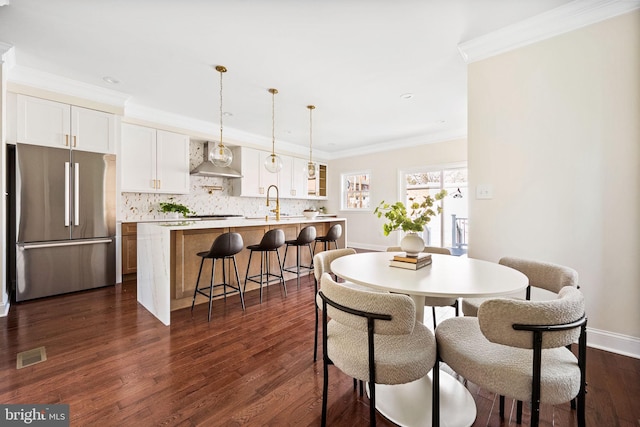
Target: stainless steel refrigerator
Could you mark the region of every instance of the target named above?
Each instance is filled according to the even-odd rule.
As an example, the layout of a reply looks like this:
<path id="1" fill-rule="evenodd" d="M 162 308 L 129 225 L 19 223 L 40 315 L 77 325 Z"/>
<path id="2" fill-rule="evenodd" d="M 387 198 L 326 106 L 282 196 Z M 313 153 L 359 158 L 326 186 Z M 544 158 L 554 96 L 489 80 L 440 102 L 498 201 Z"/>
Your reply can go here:
<path id="1" fill-rule="evenodd" d="M 15 188 L 16 204 L 16 302 L 115 284 L 115 230 L 116 178 L 115 155 L 95 153 L 69 149 L 53 148 L 17 143 L 15 164 L 16 170 Z"/>

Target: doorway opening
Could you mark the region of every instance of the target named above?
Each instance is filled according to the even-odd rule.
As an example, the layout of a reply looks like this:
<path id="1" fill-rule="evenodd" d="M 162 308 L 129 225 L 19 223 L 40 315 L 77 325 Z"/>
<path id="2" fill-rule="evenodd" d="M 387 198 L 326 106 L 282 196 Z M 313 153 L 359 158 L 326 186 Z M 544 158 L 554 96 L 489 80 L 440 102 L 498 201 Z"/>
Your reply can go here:
<path id="1" fill-rule="evenodd" d="M 466 164 L 441 167 L 432 167 L 400 172 L 400 181 L 401 185 L 400 192 L 404 199 L 405 204 L 409 204 L 409 199 L 416 197 L 419 201 L 423 195 L 433 195 L 443 189 L 447 191 L 447 196 L 439 202 L 443 212 L 432 218 L 422 235 L 426 246 L 437 246 L 449 248 L 453 254 L 459 256 L 467 253 L 468 241 L 468 176 Z"/>

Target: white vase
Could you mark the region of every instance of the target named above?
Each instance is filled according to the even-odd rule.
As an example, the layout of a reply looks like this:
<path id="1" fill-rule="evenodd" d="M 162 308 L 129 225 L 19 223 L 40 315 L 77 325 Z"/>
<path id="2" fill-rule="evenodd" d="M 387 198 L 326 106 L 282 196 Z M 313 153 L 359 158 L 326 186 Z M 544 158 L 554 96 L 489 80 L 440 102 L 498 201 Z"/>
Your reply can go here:
<path id="1" fill-rule="evenodd" d="M 424 248 L 424 241 L 421 236 L 414 232 L 408 232 L 403 238 L 400 243 L 400 248 L 404 251 L 410 256 L 417 256 Z"/>
<path id="2" fill-rule="evenodd" d="M 180 215 L 179 212 L 167 212 L 165 215 L 166 219 L 179 219 Z"/>

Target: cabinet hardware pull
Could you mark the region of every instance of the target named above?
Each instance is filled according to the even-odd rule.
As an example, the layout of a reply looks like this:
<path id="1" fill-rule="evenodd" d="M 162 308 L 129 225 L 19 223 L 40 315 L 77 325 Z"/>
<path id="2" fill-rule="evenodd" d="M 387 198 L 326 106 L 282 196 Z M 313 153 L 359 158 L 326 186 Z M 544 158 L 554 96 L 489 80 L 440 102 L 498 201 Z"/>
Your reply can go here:
<path id="1" fill-rule="evenodd" d="M 77 138 L 74 134 L 73 139 L 73 147 L 75 148 L 77 145 Z"/>
<path id="2" fill-rule="evenodd" d="M 65 146 L 69 146 L 69 135 L 67 134 L 65 134 Z"/>
<path id="3" fill-rule="evenodd" d="M 157 189 L 160 189 L 161 187 L 161 181 L 159 180 L 157 180 Z"/>

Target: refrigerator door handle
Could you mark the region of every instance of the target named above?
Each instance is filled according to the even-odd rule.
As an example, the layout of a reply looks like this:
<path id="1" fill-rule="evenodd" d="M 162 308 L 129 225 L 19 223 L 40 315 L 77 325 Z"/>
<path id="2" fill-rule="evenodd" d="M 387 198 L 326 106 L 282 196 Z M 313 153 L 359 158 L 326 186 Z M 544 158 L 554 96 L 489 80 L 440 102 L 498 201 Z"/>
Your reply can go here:
<path id="1" fill-rule="evenodd" d="M 104 238 L 102 239 L 74 240 L 68 241 L 53 242 L 31 243 L 21 243 L 17 245 L 21 248 L 25 250 L 32 249 L 36 249 L 57 247 L 70 246 L 87 245 L 104 243 L 107 244 L 111 243 L 114 240 L 111 238 Z"/>
<path id="2" fill-rule="evenodd" d="M 74 225 L 77 226 L 79 225 L 79 215 L 80 217 L 79 210 L 79 163 L 75 163 L 74 166 Z"/>
<path id="3" fill-rule="evenodd" d="M 65 192 L 64 209 L 65 213 L 64 218 L 64 224 L 67 228 L 70 224 L 70 217 L 69 206 L 70 200 L 69 189 L 70 167 L 70 163 L 65 161 L 65 175 L 64 173 L 65 181 Z"/>

